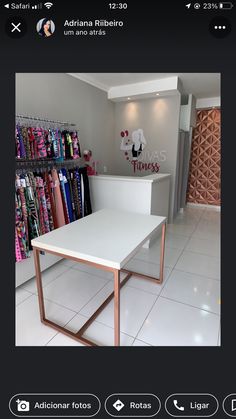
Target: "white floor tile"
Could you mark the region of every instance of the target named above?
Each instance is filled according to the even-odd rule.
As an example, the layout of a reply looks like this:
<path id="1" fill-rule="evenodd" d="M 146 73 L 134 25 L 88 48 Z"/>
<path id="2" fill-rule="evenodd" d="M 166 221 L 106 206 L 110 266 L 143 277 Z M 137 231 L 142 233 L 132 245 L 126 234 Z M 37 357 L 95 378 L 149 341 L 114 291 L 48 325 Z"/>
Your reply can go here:
<path id="1" fill-rule="evenodd" d="M 69 269 L 68 271 L 64 273 L 44 289 L 44 294 L 47 299 L 77 312 L 107 283 L 107 280 L 102 279 L 90 274 L 73 269 Z"/>
<path id="2" fill-rule="evenodd" d="M 169 275 L 166 275 L 165 279 L 162 284 L 158 284 L 153 281 L 139 277 L 138 277 L 134 275 L 128 280 L 127 284 L 128 286 L 136 288 L 153 294 L 158 295 L 159 295 L 162 289 L 166 282 L 167 278 Z M 171 270 L 169 270 L 169 274 L 170 274 Z"/>
<path id="3" fill-rule="evenodd" d="M 69 270 L 68 266 L 66 266 L 61 262 L 59 262 L 46 270 L 42 272 L 41 277 L 42 275 L 42 279 L 43 287 L 45 287 L 53 281 L 59 276 Z M 34 277 L 22 285 L 22 288 L 26 289 L 28 291 L 33 293 L 37 293 L 36 279 Z"/>
<path id="4" fill-rule="evenodd" d="M 80 346 L 84 347 L 85 345 L 63 334 L 59 333 L 49 341 L 46 346 Z"/>
<path id="5" fill-rule="evenodd" d="M 200 219 L 190 215 L 185 215 L 179 214 L 174 220 L 174 224 L 177 225 L 181 225 L 196 226 L 199 220 Z"/>
<path id="6" fill-rule="evenodd" d="M 114 285 L 110 280 L 109 283 L 94 297 L 90 301 L 86 306 L 85 305 L 79 313 L 83 315 L 89 317 L 96 311 L 103 302 L 109 295 L 110 293 L 114 291 Z M 165 283 L 164 281 L 162 285 L 156 284 L 152 281 L 146 280 L 139 277 L 132 276 L 128 281 L 124 287 L 131 287 L 136 288 L 140 290 L 148 292 L 157 296 L 161 291 Z"/>
<path id="7" fill-rule="evenodd" d="M 201 218 L 201 222 L 206 220 L 206 221 L 210 222 L 214 222 L 219 223 L 221 222 L 221 212 L 207 210 L 202 214 Z"/>
<path id="8" fill-rule="evenodd" d="M 89 327 L 86 331 L 83 336 L 88 339 L 93 341 L 97 344 L 103 346 L 114 346 L 114 329 L 105 325 L 95 321 Z M 74 332 L 78 331 L 81 326 L 81 320 L 79 314 L 68 323 L 66 327 L 70 330 Z M 133 342 L 133 337 L 126 335 L 128 334 L 120 333 L 120 346 L 131 346 Z"/>
<path id="9" fill-rule="evenodd" d="M 189 237 L 187 236 L 183 236 L 169 232 L 167 232 L 166 235 L 165 246 L 170 248 L 183 249 L 186 245 L 189 239 Z M 154 242 L 153 243 L 152 247 L 160 246 L 160 243 L 161 239 L 159 236 L 158 239 Z"/>
<path id="10" fill-rule="evenodd" d="M 191 237 L 187 245 L 185 250 L 190 250 L 188 251 L 195 252 L 205 254 L 210 256 L 214 256 L 218 258 L 220 258 L 220 240 L 214 240 L 200 239 L 195 237 Z"/>
<path id="11" fill-rule="evenodd" d="M 135 339 L 132 345 L 133 346 L 140 346 L 138 347 L 147 346 L 152 346 L 148 344 L 137 339 Z"/>
<path id="12" fill-rule="evenodd" d="M 137 338 L 155 346 L 217 346 L 219 323 L 219 316 L 205 311 L 159 297 L 152 310 L 145 322 L 141 330 L 138 334 Z"/>
<path id="13" fill-rule="evenodd" d="M 40 320 L 39 310 L 38 303 L 38 299 L 36 295 L 32 295 L 16 308 L 16 346 L 41 346 L 46 344 L 52 337 L 56 335 L 56 331 L 50 327 L 42 324 Z M 45 301 L 45 305 L 46 313 L 47 318 L 58 323 L 59 324 L 64 326 L 75 314 L 75 313 L 65 308 L 59 306 L 49 301 Z"/>
<path id="14" fill-rule="evenodd" d="M 152 294 L 130 287 L 126 284 L 121 290 L 120 297 L 121 312 L 121 316 L 120 325 L 121 331 L 131 336 L 135 337 L 139 330 L 145 318 L 148 314 L 156 298 L 156 295 Z M 97 321 L 102 323 L 110 327 L 114 327 L 114 299 L 108 305 L 101 313 L 97 318 Z M 92 300 L 91 307 L 89 302 L 85 310 L 83 310 L 83 314 L 91 313 L 95 305 L 95 301 Z M 99 301 L 100 303 L 100 296 L 98 296 Z"/>
<path id="15" fill-rule="evenodd" d="M 211 256 L 201 254 L 188 251 L 184 251 L 176 265 L 175 269 L 204 276 L 215 279 L 220 279 L 220 262 L 218 258 Z"/>
<path id="16" fill-rule="evenodd" d="M 132 271 L 146 275 L 149 275 L 154 277 L 159 278 L 160 270 L 160 265 L 158 264 L 150 263 L 139 259 L 133 258 L 126 264 L 124 268 Z M 167 279 L 171 271 L 171 269 L 166 267 L 165 269 L 164 267 L 164 281 Z"/>
<path id="17" fill-rule="evenodd" d="M 137 259 L 152 263 L 159 264 L 160 260 L 160 246 L 157 245 L 153 246 L 149 249 L 145 249 L 143 248 L 136 254 L 134 258 Z M 182 249 L 174 248 L 170 248 L 166 246 L 165 249 L 164 265 L 167 267 L 173 268 L 178 260 L 183 250 Z"/>
<path id="18" fill-rule="evenodd" d="M 59 332 L 56 336 L 47 343 L 47 346 L 86 346 L 81 343 Z M 73 332 L 77 332 L 83 325 L 87 320 L 87 317 L 85 317 L 81 315 L 76 315 L 76 319 L 74 321 L 74 327 L 75 325 Z M 71 326 L 69 328 L 67 324 L 65 327 L 70 330 L 71 330 Z M 71 323 L 73 320 L 72 318 Z"/>
<path id="19" fill-rule="evenodd" d="M 65 259 L 62 259 L 61 263 L 67 266 L 67 267 L 71 267 L 77 263 L 72 260 L 68 259 L 63 258 Z"/>
<path id="20" fill-rule="evenodd" d="M 220 285 L 219 281 L 201 276 L 197 276 L 197 275 L 180 271 L 173 270 L 170 276 L 166 285 L 162 291 L 160 296 L 165 297 L 209 311 L 220 315 Z"/>
<path id="21" fill-rule="evenodd" d="M 168 224 L 167 227 L 167 232 L 170 233 L 168 232 L 175 234 L 186 236 L 188 237 L 191 236 L 196 227 L 195 225 L 173 224 Z"/>
<path id="22" fill-rule="evenodd" d="M 212 233 L 205 231 L 201 231 L 197 230 L 199 231 L 194 232 L 192 236 L 194 238 L 204 239 L 216 241 L 220 241 L 220 237 L 218 233 Z"/>
<path id="23" fill-rule="evenodd" d="M 112 281 L 109 281 L 106 286 L 101 289 L 80 311 L 80 315 L 81 314 L 88 317 L 92 316 L 92 315 L 112 292 L 114 291 L 114 283 L 113 285 Z"/>
<path id="24" fill-rule="evenodd" d="M 214 225 L 210 225 L 210 224 L 206 222 L 204 225 L 199 224 L 193 233 L 193 237 L 202 239 L 213 240 L 220 240 L 220 226 Z"/>
<path id="25" fill-rule="evenodd" d="M 92 275 L 106 279 L 113 279 L 113 275 L 114 276 L 112 272 L 103 270 L 102 269 L 98 269 L 92 266 L 76 262 L 71 266 L 71 268 L 86 272 Z"/>
<path id="26" fill-rule="evenodd" d="M 25 290 L 21 287 L 17 287 L 16 290 L 16 305 L 18 305 L 24 301 L 25 300 L 33 294 Z"/>
<path id="27" fill-rule="evenodd" d="M 218 219 L 214 218 L 211 219 L 201 218 L 199 222 L 197 227 L 200 229 L 202 229 L 207 228 L 210 232 L 215 233 L 215 232 L 219 232 L 221 225 L 221 220 L 219 217 Z"/>

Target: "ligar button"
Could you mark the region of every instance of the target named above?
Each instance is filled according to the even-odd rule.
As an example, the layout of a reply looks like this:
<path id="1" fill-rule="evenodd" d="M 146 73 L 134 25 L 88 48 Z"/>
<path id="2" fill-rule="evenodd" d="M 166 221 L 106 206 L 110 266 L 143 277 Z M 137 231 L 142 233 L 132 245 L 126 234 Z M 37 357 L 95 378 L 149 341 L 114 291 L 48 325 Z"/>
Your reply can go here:
<path id="1" fill-rule="evenodd" d="M 71 394 L 57 393 L 24 393 L 15 395 L 10 399 L 9 408 L 12 414 L 19 417 L 86 417 L 91 417 L 96 415 L 100 411 L 101 404 L 97 396 L 87 393 L 75 393 Z"/>
<path id="2" fill-rule="evenodd" d="M 177 394 L 173 394 L 167 398 L 165 404 L 165 408 L 168 414 L 173 417 L 189 417 L 187 418 L 196 417 L 210 417 L 214 415 L 218 410 L 219 404 L 217 399 L 212 394 L 204 393 L 179 393 Z"/>
<path id="3" fill-rule="evenodd" d="M 159 413 L 161 406 L 160 400 L 156 395 L 147 393 L 117 393 L 111 395 L 106 399 L 105 404 L 105 409 L 110 416 L 117 417 L 151 417 L 156 415 Z"/>

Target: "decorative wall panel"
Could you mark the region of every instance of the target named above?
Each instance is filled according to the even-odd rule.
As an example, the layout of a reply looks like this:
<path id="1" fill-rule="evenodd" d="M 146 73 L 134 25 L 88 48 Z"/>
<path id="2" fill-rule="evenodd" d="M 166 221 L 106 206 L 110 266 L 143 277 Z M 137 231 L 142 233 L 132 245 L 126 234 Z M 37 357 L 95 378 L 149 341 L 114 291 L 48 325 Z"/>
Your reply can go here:
<path id="1" fill-rule="evenodd" d="M 187 196 L 187 202 L 214 205 L 220 205 L 220 171 L 221 149 L 220 125 L 221 115 L 219 109 L 211 109 L 209 110 L 199 110 L 197 113 L 197 124 L 193 132 L 188 183 Z"/>

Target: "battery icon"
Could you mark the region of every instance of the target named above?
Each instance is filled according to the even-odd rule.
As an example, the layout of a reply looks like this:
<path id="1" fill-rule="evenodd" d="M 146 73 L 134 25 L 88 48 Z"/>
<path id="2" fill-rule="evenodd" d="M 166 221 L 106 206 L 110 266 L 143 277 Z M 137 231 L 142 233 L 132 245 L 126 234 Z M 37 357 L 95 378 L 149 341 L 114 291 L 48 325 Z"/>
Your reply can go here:
<path id="1" fill-rule="evenodd" d="M 226 10 L 230 10 L 234 7 L 233 6 L 232 2 L 222 2 L 220 3 L 219 4 L 219 8 L 222 9 Z"/>

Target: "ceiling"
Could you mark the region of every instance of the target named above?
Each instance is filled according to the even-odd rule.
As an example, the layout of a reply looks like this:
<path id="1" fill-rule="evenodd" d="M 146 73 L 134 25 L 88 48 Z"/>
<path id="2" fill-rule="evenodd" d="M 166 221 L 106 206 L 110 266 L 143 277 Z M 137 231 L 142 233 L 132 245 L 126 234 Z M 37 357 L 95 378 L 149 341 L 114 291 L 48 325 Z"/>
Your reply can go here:
<path id="1" fill-rule="evenodd" d="M 178 76 L 181 81 L 183 90 L 183 94 L 188 94 L 192 93 L 197 98 L 207 98 L 220 96 L 220 73 L 73 73 L 72 75 L 106 91 L 108 91 L 111 87 L 149 81 L 166 78 L 174 76 Z"/>

